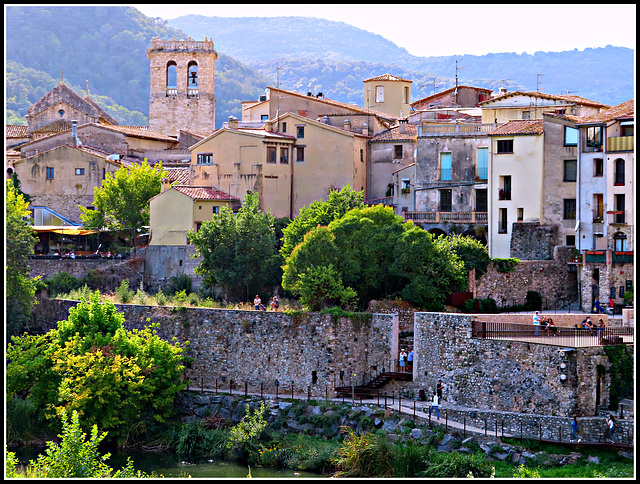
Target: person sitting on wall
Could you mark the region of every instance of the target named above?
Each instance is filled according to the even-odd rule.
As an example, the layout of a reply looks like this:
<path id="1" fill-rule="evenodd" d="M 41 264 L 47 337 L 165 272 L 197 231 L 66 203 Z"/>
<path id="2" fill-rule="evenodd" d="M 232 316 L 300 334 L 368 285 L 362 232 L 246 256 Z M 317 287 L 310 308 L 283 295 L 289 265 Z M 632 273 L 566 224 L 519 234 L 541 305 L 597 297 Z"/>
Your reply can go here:
<path id="1" fill-rule="evenodd" d="M 557 328 L 554 323 L 552 318 L 548 318 L 546 321 L 545 331 L 546 330 L 548 335 L 553 333 L 553 337 L 557 335 Z"/>
<path id="2" fill-rule="evenodd" d="M 604 319 L 600 318 L 597 327 L 595 327 L 595 332 L 596 336 L 598 335 L 606 329 L 606 323 L 602 320 Z"/>
<path id="3" fill-rule="evenodd" d="M 593 329 L 594 327 L 592 323 L 590 318 L 587 318 L 583 323 L 583 329 L 589 333 L 591 335 L 593 335 L 594 334 Z"/>

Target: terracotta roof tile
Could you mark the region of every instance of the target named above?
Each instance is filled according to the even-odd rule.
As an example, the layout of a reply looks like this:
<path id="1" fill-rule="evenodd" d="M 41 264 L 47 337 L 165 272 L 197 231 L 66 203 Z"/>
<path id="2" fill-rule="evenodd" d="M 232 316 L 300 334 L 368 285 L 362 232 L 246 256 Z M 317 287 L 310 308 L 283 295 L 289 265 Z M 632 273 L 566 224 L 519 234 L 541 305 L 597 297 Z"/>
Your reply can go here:
<path id="1" fill-rule="evenodd" d="M 66 120 L 57 120 L 53 122 L 34 130 L 33 133 L 39 133 L 37 134 L 48 133 L 58 133 L 66 131 L 71 130 L 72 126 L 70 122 Z"/>
<path id="2" fill-rule="evenodd" d="M 595 115 L 586 117 L 581 117 L 578 124 L 603 122 L 606 122 L 621 118 L 633 118 L 635 113 L 634 110 L 634 100 L 630 100 L 615 106 L 614 106 Z"/>
<path id="3" fill-rule="evenodd" d="M 181 186 L 188 186 L 190 179 L 190 168 L 165 168 L 166 173 L 167 173 L 164 179 L 168 181 L 169 183 L 174 184 Z"/>
<path id="4" fill-rule="evenodd" d="M 411 107 L 417 104 L 422 104 L 431 100 L 439 97 L 450 92 L 453 92 L 456 88 L 455 86 L 450 88 L 429 96 L 423 98 L 418 100 L 411 103 Z M 460 85 L 456 87 L 459 89 L 463 88 L 470 89 L 474 89 L 480 91 L 485 91 L 491 94 L 492 90 L 491 89 L 485 88 L 476 87 L 470 86 Z"/>
<path id="5" fill-rule="evenodd" d="M 118 132 L 129 136 L 166 141 L 170 141 L 178 143 L 178 140 L 174 137 L 168 136 L 158 132 L 150 131 L 147 127 L 133 126 L 119 126 L 107 125 L 95 123 L 90 123 L 96 126 Z"/>
<path id="6" fill-rule="evenodd" d="M 28 136 L 28 125 L 6 125 L 6 138 L 22 138 Z"/>
<path id="7" fill-rule="evenodd" d="M 542 99 L 557 100 L 561 100 L 576 104 L 586 105 L 598 107 L 609 107 L 609 106 L 601 103 L 577 96 L 567 95 L 557 95 L 538 92 L 512 91 L 514 92 L 509 92 L 479 103 L 480 106 L 499 100 L 514 96 L 522 95 L 523 96 L 537 97 Z"/>
<path id="8" fill-rule="evenodd" d="M 406 124 L 405 134 L 400 132 L 399 126 L 396 126 L 390 129 L 381 132 L 374 136 L 371 140 L 372 142 L 383 141 L 408 141 L 415 140 L 417 135 L 417 124 Z"/>
<path id="9" fill-rule="evenodd" d="M 195 200 L 239 200 L 238 198 L 220 190 L 211 187 L 199 186 L 194 186 L 174 185 L 172 188 L 182 193 Z"/>
<path id="10" fill-rule="evenodd" d="M 386 74 L 382 75 L 366 79 L 362 82 L 375 81 L 394 81 L 409 82 L 413 82 L 413 81 L 389 74 Z"/>
<path id="11" fill-rule="evenodd" d="M 488 136 L 517 135 L 538 135 L 543 133 L 543 120 L 513 120 L 506 123 L 489 133 Z"/>

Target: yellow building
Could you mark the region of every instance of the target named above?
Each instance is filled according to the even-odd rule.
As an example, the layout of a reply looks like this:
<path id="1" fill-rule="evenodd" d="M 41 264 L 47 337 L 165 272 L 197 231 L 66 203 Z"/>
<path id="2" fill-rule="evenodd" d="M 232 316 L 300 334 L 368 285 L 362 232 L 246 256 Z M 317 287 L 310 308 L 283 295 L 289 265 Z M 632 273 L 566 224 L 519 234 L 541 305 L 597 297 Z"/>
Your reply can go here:
<path id="1" fill-rule="evenodd" d="M 543 120 L 527 120 L 525 121 L 510 121 L 488 134 L 491 140 L 491 144 L 488 174 L 490 188 L 488 214 L 488 245 L 489 253 L 492 258 L 511 258 L 512 225 L 517 222 L 541 222 L 543 215 L 543 159 L 544 147 Z"/>
<path id="2" fill-rule="evenodd" d="M 198 186 L 187 186 L 175 185 L 150 199 L 150 238 L 149 245 L 170 246 L 183 246 L 188 244 L 187 233 L 191 230 L 198 231 L 203 221 L 210 221 L 215 214 L 219 213 L 221 206 L 227 206 L 233 208 L 234 203 L 240 201 L 225 192 L 210 187 Z"/>
<path id="3" fill-rule="evenodd" d="M 295 217 L 301 208 L 316 200 L 326 199 L 330 191 L 343 188 L 347 184 L 356 190 L 367 190 L 367 145 L 368 137 L 313 120 L 297 114 L 287 113 L 266 123 L 263 129 L 238 128 L 234 122 L 227 128 L 223 128 L 191 147 L 191 166 L 193 170 L 193 184 L 219 187 L 238 197 L 249 189 L 259 195 L 261 210 L 269 211 L 276 217 Z M 272 131 L 277 125 L 279 133 Z"/>
<path id="4" fill-rule="evenodd" d="M 589 116 L 597 114 L 609 106 L 577 96 L 567 95 L 554 95 L 538 92 L 524 92 L 520 91 L 508 92 L 502 89 L 499 95 L 491 99 L 478 103 L 482 110 L 482 123 L 496 123 L 500 124 L 515 120 L 541 119 L 543 113 L 559 113 L 577 116 Z"/>
<path id="5" fill-rule="evenodd" d="M 368 109 L 374 109 L 401 118 L 408 116 L 410 112 L 411 104 L 411 85 L 412 81 L 388 74 L 364 79 L 364 107 Z"/>

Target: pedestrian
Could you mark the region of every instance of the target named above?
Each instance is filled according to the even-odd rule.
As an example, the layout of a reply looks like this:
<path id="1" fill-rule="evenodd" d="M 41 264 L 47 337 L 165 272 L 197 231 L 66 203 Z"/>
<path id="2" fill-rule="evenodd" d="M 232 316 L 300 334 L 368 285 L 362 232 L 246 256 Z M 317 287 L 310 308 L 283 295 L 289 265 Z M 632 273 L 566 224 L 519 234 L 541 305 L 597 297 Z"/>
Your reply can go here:
<path id="1" fill-rule="evenodd" d="M 572 437 L 570 441 L 573 442 L 575 441 L 573 440 L 577 440 L 577 442 L 581 442 L 581 440 L 578 436 L 579 426 L 576 417 L 574 416 L 573 420 L 571 423 L 571 433 Z"/>
<path id="2" fill-rule="evenodd" d="M 533 323 L 535 326 L 535 336 L 538 336 L 539 334 L 540 319 L 539 312 L 537 311 L 535 311 L 535 313 L 533 317 Z"/>
<path id="3" fill-rule="evenodd" d="M 405 371 L 405 362 L 407 355 L 404 349 L 401 349 L 401 351 L 399 357 L 400 371 L 403 372 Z"/>
<path id="4" fill-rule="evenodd" d="M 614 439 L 615 421 L 614 419 L 611 415 L 607 420 L 607 424 L 609 432 L 610 443 L 612 444 L 614 443 Z"/>
<path id="5" fill-rule="evenodd" d="M 436 389 L 439 400 L 443 400 L 443 396 L 442 394 L 444 386 L 442 380 L 439 380 Z"/>
<path id="6" fill-rule="evenodd" d="M 276 295 L 273 296 L 270 306 L 273 311 L 278 311 L 279 303 Z"/>
<path id="7" fill-rule="evenodd" d="M 260 310 L 261 300 L 259 296 L 257 295 L 256 295 L 254 300 L 254 304 L 255 310 Z"/>
<path id="8" fill-rule="evenodd" d="M 432 400 L 429 412 L 430 417 L 433 410 L 434 411 L 435 411 L 437 417 L 439 420 L 439 399 L 437 394 L 434 390 Z"/>
<path id="9" fill-rule="evenodd" d="M 408 353 L 407 358 L 408 370 L 411 371 L 413 370 L 413 366 L 414 352 L 412 348 L 411 348 Z"/>

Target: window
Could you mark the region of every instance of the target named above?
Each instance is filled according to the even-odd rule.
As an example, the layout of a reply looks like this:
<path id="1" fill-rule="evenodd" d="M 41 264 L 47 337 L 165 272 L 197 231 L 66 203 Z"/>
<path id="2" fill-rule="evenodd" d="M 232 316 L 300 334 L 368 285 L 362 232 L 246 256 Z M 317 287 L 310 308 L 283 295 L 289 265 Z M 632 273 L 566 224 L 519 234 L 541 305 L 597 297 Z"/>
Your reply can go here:
<path id="1" fill-rule="evenodd" d="M 619 186 L 623 186 L 625 183 L 625 159 L 617 158 L 614 163 L 615 174 L 614 179 L 614 185 Z"/>
<path id="2" fill-rule="evenodd" d="M 602 158 L 594 158 L 594 175 L 595 177 L 599 177 L 603 176 L 604 168 L 603 170 L 604 165 L 603 160 Z"/>
<path id="3" fill-rule="evenodd" d="M 600 148 L 602 145 L 602 127 L 598 126 L 587 127 L 587 139 L 586 141 L 587 147 Z"/>
<path id="4" fill-rule="evenodd" d="M 575 235 L 566 235 L 566 246 L 575 246 Z"/>
<path id="5" fill-rule="evenodd" d="M 497 143 L 497 152 L 498 154 L 507 153 L 513 153 L 513 140 L 498 140 Z"/>
<path id="6" fill-rule="evenodd" d="M 54 168 L 52 167 L 47 167 L 46 170 L 46 179 L 54 179 Z"/>
<path id="7" fill-rule="evenodd" d="M 304 126 L 297 126 L 297 138 L 302 139 L 304 138 Z"/>
<path id="8" fill-rule="evenodd" d="M 211 153 L 198 153 L 197 156 L 197 164 L 212 164 L 213 162 L 213 154 Z"/>
<path id="9" fill-rule="evenodd" d="M 578 138 L 578 129 L 566 126 L 564 128 L 564 146 L 577 146 Z"/>
<path id="10" fill-rule="evenodd" d="M 409 104 L 410 102 L 410 96 L 409 87 L 404 86 L 404 102 L 405 104 Z"/>
<path id="11" fill-rule="evenodd" d="M 403 146 L 401 145 L 394 145 L 394 159 L 401 159 L 403 156 Z"/>
<path id="12" fill-rule="evenodd" d="M 261 121 L 264 122 L 268 121 L 268 119 L 269 119 L 267 114 L 263 114 L 262 116 L 261 114 Z"/>
<path id="13" fill-rule="evenodd" d="M 507 209 L 505 208 L 499 208 L 498 227 L 498 233 L 502 234 L 506 234 L 507 232 L 508 222 L 508 218 Z"/>
<path id="14" fill-rule="evenodd" d="M 219 207 L 217 206 L 213 206 L 212 209 L 212 213 L 214 214 L 218 214 L 219 212 Z"/>
<path id="15" fill-rule="evenodd" d="M 402 181 L 401 190 L 403 194 L 408 194 L 410 191 L 410 179 L 408 178 L 404 178 L 400 181 Z"/>
<path id="16" fill-rule="evenodd" d="M 288 147 L 281 147 L 280 152 L 280 163 L 284 164 L 288 164 L 288 155 L 289 151 Z"/>
<path id="17" fill-rule="evenodd" d="M 267 149 L 267 158 L 266 162 L 269 163 L 276 163 L 276 155 L 277 157 L 276 151 L 276 147 L 274 146 L 268 146 Z"/>
<path id="18" fill-rule="evenodd" d="M 376 103 L 380 103 L 384 102 L 384 87 L 382 86 L 376 86 L 375 90 L 375 94 L 376 96 L 375 101 Z"/>
<path id="19" fill-rule="evenodd" d="M 563 218 L 566 220 L 576 220 L 576 198 L 570 199 L 564 199 L 563 202 L 564 205 L 563 210 Z"/>
<path id="20" fill-rule="evenodd" d="M 564 173 L 563 182 L 575 182 L 577 179 L 577 160 L 564 160 Z"/>
<path id="21" fill-rule="evenodd" d="M 603 194 L 597 193 L 593 195 L 593 223 L 603 223 L 604 205 L 604 198 Z"/>
<path id="22" fill-rule="evenodd" d="M 440 192 L 440 211 L 445 212 L 452 212 L 452 189 L 441 189 Z"/>
<path id="23" fill-rule="evenodd" d="M 440 181 L 451 181 L 451 152 L 444 152 L 440 154 Z"/>
<path id="24" fill-rule="evenodd" d="M 524 218 L 524 208 L 517 208 L 517 221 L 519 222 L 523 222 Z"/>
<path id="25" fill-rule="evenodd" d="M 618 224 L 622 224 L 626 223 L 625 220 L 625 194 L 614 194 L 615 211 L 618 212 L 614 214 L 614 223 Z"/>
<path id="26" fill-rule="evenodd" d="M 58 112 L 59 116 L 62 117 L 64 116 L 65 112 L 63 109 L 60 109 Z"/>
<path id="27" fill-rule="evenodd" d="M 620 132 L 622 137 L 633 136 L 634 136 L 634 122 L 632 121 L 623 121 L 625 122 L 621 122 Z"/>
<path id="28" fill-rule="evenodd" d="M 193 89 L 198 90 L 198 64 L 194 61 L 188 62 L 188 76 L 187 83 L 188 89 L 193 90 Z"/>
<path id="29" fill-rule="evenodd" d="M 531 112 L 527 110 L 526 110 L 522 112 L 522 118 L 523 120 L 527 120 L 531 119 Z"/>
<path id="30" fill-rule="evenodd" d="M 166 76 L 166 83 L 167 95 L 173 95 L 177 94 L 177 65 L 175 61 L 170 61 L 167 63 Z"/>
<path id="31" fill-rule="evenodd" d="M 624 233 L 620 232 L 616 232 L 613 237 L 614 241 L 614 250 L 619 252 L 622 251 L 626 251 L 628 250 L 627 241 L 627 237 Z"/>
<path id="32" fill-rule="evenodd" d="M 499 200 L 511 200 L 511 175 L 501 176 L 499 178 Z"/>
<path id="33" fill-rule="evenodd" d="M 488 179 L 488 148 L 479 148 L 477 151 L 477 177 L 484 180 Z"/>
<path id="34" fill-rule="evenodd" d="M 360 149 L 360 161 L 363 162 L 364 162 L 364 150 L 362 149 Z"/>
<path id="35" fill-rule="evenodd" d="M 75 171 L 75 175 L 84 175 L 85 173 L 85 169 L 83 168 L 76 168 Z"/>
<path id="36" fill-rule="evenodd" d="M 478 189 L 475 191 L 476 195 L 476 211 L 481 212 L 487 212 L 487 189 Z"/>
<path id="37" fill-rule="evenodd" d="M 287 123 L 285 122 L 283 122 L 282 125 L 283 126 L 282 131 L 284 133 L 286 133 L 287 125 Z"/>
<path id="38" fill-rule="evenodd" d="M 304 147 L 296 147 L 296 162 L 304 162 L 305 160 L 304 151 Z"/>
<path id="39" fill-rule="evenodd" d="M 195 227 L 195 232 L 199 232 L 201 228 L 202 223 L 200 222 L 196 222 Z"/>

